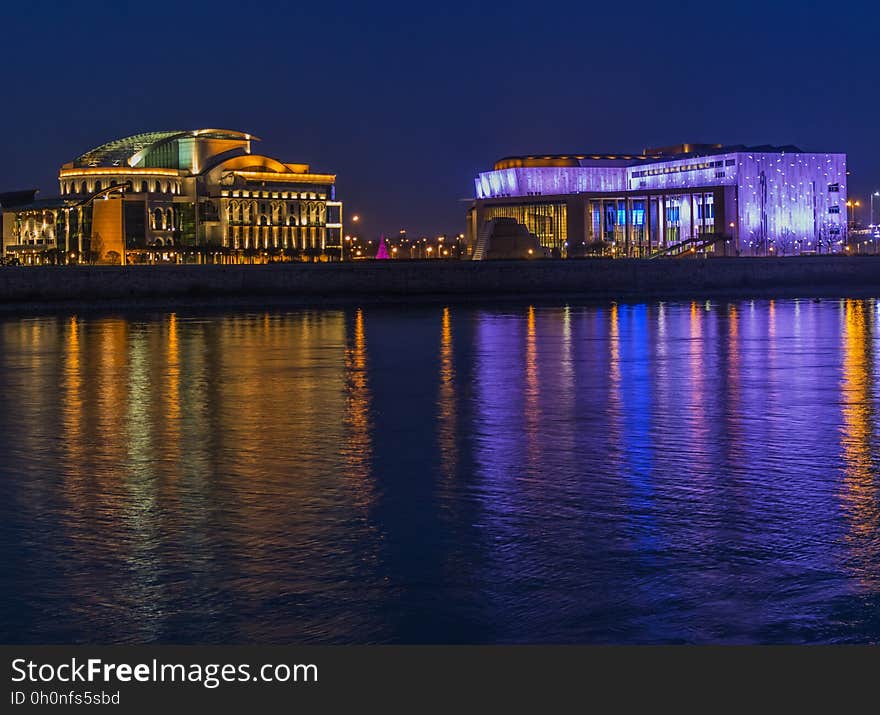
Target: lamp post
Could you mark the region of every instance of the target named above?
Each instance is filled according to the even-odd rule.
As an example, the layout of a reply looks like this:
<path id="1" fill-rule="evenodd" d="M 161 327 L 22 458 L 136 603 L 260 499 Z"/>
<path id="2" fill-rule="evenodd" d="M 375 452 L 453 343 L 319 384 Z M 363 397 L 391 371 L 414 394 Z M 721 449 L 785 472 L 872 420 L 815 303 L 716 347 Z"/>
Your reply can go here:
<path id="1" fill-rule="evenodd" d="M 846 202 L 846 206 L 848 210 L 848 216 L 846 238 L 847 245 L 852 239 L 852 233 L 854 233 L 855 227 L 855 210 L 861 205 L 858 200 L 848 199 Z M 848 245 L 846 250 L 849 250 Z M 858 251 L 858 244 L 857 249 Z"/>
<path id="2" fill-rule="evenodd" d="M 345 258 L 345 242 L 351 243 L 352 239 L 352 235 L 345 235 L 340 247 L 340 262 L 344 262 Z M 360 218 L 358 214 L 353 214 L 351 219 L 354 224 L 358 223 Z M 349 256 L 351 256 L 351 244 L 349 247 Z M 353 241 L 357 241 L 356 236 Z"/>
<path id="3" fill-rule="evenodd" d="M 846 205 L 849 210 L 850 216 L 850 223 L 854 229 L 855 223 L 855 209 L 861 206 L 860 201 L 856 200 L 855 201 L 850 199 L 851 200 L 847 200 Z"/>
<path id="4" fill-rule="evenodd" d="M 870 223 L 869 230 L 871 231 L 872 251 L 876 254 L 876 243 L 877 225 L 874 216 L 874 201 L 875 197 L 880 197 L 880 191 L 873 191 L 870 196 Z"/>

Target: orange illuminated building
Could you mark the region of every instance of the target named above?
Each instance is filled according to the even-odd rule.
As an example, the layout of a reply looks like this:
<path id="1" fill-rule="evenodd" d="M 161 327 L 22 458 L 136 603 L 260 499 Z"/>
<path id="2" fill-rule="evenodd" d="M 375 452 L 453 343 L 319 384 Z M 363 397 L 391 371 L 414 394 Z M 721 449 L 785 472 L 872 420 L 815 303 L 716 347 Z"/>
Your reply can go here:
<path id="1" fill-rule="evenodd" d="M 35 201 L 35 191 L 0 195 L 3 213 L 3 256 L 27 264 L 55 263 L 262 262 L 273 260 L 331 260 L 341 255 L 342 205 L 335 197 L 335 174 L 312 172 L 308 164 L 286 163 L 251 151 L 255 137 L 244 132 L 214 129 L 144 133 L 108 142 L 63 165 L 59 171 L 60 197 Z"/>

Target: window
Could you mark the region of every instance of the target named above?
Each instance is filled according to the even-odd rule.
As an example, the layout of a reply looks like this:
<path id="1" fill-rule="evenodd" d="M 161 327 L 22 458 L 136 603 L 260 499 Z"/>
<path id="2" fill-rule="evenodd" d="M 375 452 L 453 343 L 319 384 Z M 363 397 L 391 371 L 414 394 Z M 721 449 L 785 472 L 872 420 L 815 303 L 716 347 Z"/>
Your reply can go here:
<path id="1" fill-rule="evenodd" d="M 839 214 L 840 212 L 840 207 L 835 205 L 836 206 L 830 206 L 828 210 L 829 215 L 830 214 Z"/>
<path id="2" fill-rule="evenodd" d="M 527 228 L 531 233 L 535 234 L 542 246 L 563 252 L 567 238 L 567 207 L 565 203 L 532 203 L 516 205 L 487 206 L 485 216 L 487 220 L 501 217 L 512 218 Z"/>
<path id="3" fill-rule="evenodd" d="M 725 166 L 734 166 L 735 164 L 735 160 L 733 159 L 729 159 L 725 161 Z"/>
<path id="4" fill-rule="evenodd" d="M 715 174 L 715 178 L 724 178 L 726 175 L 725 171 L 721 170 L 723 171 L 716 171 Z"/>
<path id="5" fill-rule="evenodd" d="M 828 192 L 836 193 L 840 191 L 840 188 L 839 183 L 828 184 Z"/>

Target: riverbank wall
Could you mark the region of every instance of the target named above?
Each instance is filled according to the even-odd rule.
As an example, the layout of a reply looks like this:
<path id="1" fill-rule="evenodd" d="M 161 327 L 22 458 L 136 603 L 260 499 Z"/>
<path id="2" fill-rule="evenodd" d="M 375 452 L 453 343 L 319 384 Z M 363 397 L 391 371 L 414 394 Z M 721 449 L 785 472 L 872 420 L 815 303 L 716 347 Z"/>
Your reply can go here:
<path id="1" fill-rule="evenodd" d="M 880 256 L 642 260 L 616 259 L 508 261 L 381 261 L 326 264 L 280 264 L 256 266 L 142 266 L 0 267 L 0 304 L 9 307 L 24 303 L 166 301 L 218 301 L 271 298 L 307 302 L 371 298 L 393 300 L 424 298 L 508 298 L 542 296 L 574 296 L 617 299 L 732 296 L 782 296 L 880 295 Z"/>

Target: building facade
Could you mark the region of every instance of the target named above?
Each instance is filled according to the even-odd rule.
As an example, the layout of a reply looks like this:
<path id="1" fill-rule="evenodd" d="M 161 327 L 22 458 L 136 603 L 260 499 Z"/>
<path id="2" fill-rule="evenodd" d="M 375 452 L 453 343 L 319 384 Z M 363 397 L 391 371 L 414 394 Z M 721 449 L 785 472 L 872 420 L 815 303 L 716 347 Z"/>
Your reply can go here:
<path id="1" fill-rule="evenodd" d="M 475 196 L 468 213 L 467 256 L 478 260 L 485 257 L 492 218 L 513 218 L 526 227 L 554 256 L 605 255 L 625 257 L 645 257 L 703 252 L 718 255 L 785 255 L 844 251 L 847 228 L 847 191 L 846 154 L 804 152 L 794 147 L 756 147 L 684 144 L 630 155 L 594 154 L 509 157 L 496 162 L 494 169 L 477 175 Z"/>
<path id="2" fill-rule="evenodd" d="M 149 132 L 108 142 L 63 165 L 59 172 L 60 195 L 53 199 L 8 201 L 3 208 L 3 254 L 30 263 L 76 263 L 80 262 L 137 263 L 157 261 L 226 262 L 263 257 L 314 260 L 338 259 L 341 254 L 342 205 L 335 197 L 335 175 L 313 172 L 307 164 L 286 163 L 251 151 L 255 136 L 231 130 L 203 129 L 198 130 Z"/>

